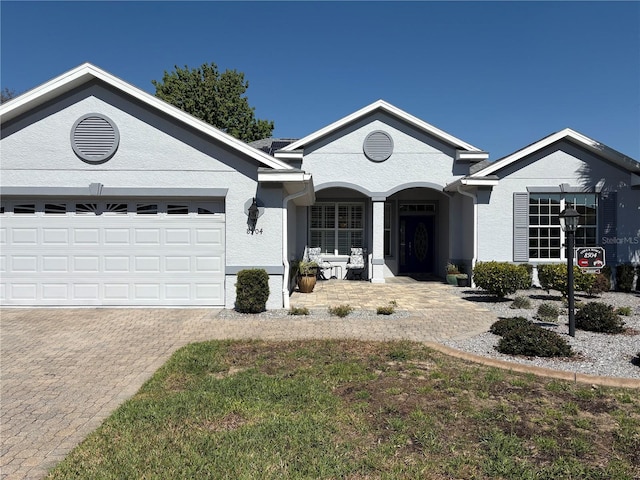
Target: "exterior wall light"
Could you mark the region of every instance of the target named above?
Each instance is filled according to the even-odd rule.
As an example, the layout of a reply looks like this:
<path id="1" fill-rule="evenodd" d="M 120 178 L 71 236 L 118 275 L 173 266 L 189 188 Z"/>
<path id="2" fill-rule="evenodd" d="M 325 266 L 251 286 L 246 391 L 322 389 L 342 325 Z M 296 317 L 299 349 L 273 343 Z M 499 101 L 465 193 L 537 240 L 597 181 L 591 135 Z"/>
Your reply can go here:
<path id="1" fill-rule="evenodd" d="M 247 223 L 248 225 L 248 229 L 247 233 L 251 233 L 252 235 L 255 233 L 262 233 L 262 230 L 257 230 L 256 228 L 258 219 L 260 215 L 260 209 L 257 202 L 257 198 L 253 197 L 251 205 L 248 207 L 247 212 L 248 219 Z"/>
<path id="2" fill-rule="evenodd" d="M 567 233 L 567 274 L 568 296 L 569 331 L 570 336 L 575 337 L 575 316 L 574 285 L 573 258 L 575 239 L 575 233 L 578 227 L 579 214 L 574 208 L 570 207 L 564 210 L 559 214 L 559 218 L 562 229 Z"/>

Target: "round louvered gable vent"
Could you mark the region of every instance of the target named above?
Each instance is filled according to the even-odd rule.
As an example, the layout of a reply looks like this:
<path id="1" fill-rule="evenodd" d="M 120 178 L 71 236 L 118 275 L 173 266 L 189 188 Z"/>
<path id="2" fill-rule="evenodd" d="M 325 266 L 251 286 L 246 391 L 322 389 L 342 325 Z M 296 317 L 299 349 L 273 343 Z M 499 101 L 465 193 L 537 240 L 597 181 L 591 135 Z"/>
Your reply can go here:
<path id="1" fill-rule="evenodd" d="M 71 143 L 74 151 L 78 157 L 87 162 L 92 163 L 103 163 L 110 159 L 115 153 L 118 147 L 119 141 L 119 132 L 114 122 L 104 115 L 92 113 L 84 116 L 77 120 L 73 126 L 71 133 Z"/>
<path id="2" fill-rule="evenodd" d="M 374 161 L 379 162 L 387 160 L 391 155 L 393 151 L 393 140 L 388 133 L 381 131 L 373 131 L 365 139 L 363 147 L 365 155 L 371 160 Z"/>

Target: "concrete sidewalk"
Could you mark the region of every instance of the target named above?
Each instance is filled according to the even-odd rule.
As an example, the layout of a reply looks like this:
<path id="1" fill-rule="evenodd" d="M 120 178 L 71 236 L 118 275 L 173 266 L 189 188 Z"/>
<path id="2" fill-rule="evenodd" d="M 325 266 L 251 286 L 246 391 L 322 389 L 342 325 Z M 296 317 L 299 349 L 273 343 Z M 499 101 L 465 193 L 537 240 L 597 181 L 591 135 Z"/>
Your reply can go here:
<path id="1" fill-rule="evenodd" d="M 350 338 L 368 340 L 405 339 L 419 341 L 436 341 L 483 332 L 496 318 L 490 312 L 448 293 L 446 285 L 429 282 L 376 285 L 365 282 L 319 282 L 314 294 L 293 294 L 291 304 L 302 306 L 312 303 L 317 308 L 346 303 L 359 308 L 373 309 L 392 300 L 398 302 L 398 308 L 412 312 L 410 317 L 391 320 L 387 317 L 330 319 L 284 316 L 261 318 L 222 318 L 218 309 L 3 309 L 0 313 L 1 398 L 2 402 L 1 423 L 0 479 L 41 478 L 143 384 L 179 347 L 191 342 L 213 339 L 248 339 L 287 340 L 317 338 Z"/>

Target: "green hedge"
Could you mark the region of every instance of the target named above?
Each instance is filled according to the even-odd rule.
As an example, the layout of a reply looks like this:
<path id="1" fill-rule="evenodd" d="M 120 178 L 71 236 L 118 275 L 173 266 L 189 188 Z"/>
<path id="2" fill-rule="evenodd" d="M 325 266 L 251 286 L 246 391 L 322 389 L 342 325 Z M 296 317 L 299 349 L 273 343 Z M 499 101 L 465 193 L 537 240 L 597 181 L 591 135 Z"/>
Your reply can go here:
<path id="1" fill-rule="evenodd" d="M 564 296 L 568 296 L 567 265 L 563 263 L 557 264 L 546 264 L 538 265 L 538 277 L 541 287 L 548 292 L 554 290 L 561 292 Z M 579 267 L 574 266 L 574 291 L 579 291 L 588 292 L 592 291 L 595 280 L 595 275 L 582 272 Z"/>
<path id="2" fill-rule="evenodd" d="M 504 297 L 521 289 L 528 289 L 531 285 L 531 280 L 526 265 L 518 265 L 506 262 L 500 262 L 493 261 L 489 262 L 478 262 L 473 271 L 473 281 L 477 286 L 490 293 L 499 297 Z"/>
<path id="3" fill-rule="evenodd" d="M 258 313 L 266 310 L 266 305 L 269 295 L 269 277 L 265 269 L 246 269 L 238 272 L 237 276 L 236 291 L 236 298 L 235 307 L 237 311 L 244 313 Z"/>

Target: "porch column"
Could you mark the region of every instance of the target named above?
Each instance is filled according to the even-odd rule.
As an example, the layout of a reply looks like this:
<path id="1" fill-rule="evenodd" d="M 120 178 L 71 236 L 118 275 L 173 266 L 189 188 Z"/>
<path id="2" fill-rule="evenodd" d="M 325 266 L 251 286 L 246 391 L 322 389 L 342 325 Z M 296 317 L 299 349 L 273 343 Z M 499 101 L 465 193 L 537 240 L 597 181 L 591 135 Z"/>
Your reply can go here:
<path id="1" fill-rule="evenodd" d="M 372 262 L 371 283 L 385 283 L 384 276 L 384 204 L 387 197 L 374 197 L 372 200 L 373 209 L 372 234 Z"/>

